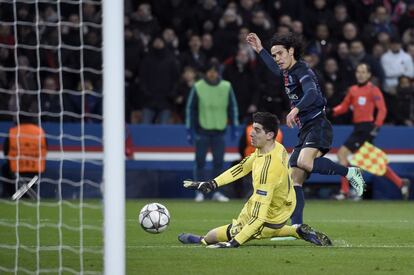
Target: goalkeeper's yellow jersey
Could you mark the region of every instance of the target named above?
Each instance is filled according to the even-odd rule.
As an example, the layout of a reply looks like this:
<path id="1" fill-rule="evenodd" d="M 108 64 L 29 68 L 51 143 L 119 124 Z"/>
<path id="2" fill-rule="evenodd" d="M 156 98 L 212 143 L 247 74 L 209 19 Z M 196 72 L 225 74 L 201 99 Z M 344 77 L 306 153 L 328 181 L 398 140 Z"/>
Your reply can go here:
<path id="1" fill-rule="evenodd" d="M 232 182 L 252 172 L 253 186 L 253 194 L 246 203 L 243 211 L 247 211 L 249 218 L 241 233 L 245 236 L 237 236 L 236 240 L 243 243 L 255 234 L 261 226 L 276 227 L 284 223 L 289 219 L 294 210 L 296 203 L 296 197 L 289 171 L 288 160 L 288 153 L 282 144 L 275 142 L 275 146 L 272 151 L 266 154 L 259 154 L 258 148 L 249 156 L 244 159 L 238 164 L 232 167 L 214 179 L 219 187 Z"/>

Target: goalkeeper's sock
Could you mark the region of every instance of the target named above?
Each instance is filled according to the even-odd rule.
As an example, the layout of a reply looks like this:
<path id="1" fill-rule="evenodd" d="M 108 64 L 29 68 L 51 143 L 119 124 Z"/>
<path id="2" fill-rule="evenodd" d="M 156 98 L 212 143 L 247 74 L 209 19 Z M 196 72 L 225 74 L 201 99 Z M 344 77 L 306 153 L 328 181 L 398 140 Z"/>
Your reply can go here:
<path id="1" fill-rule="evenodd" d="M 303 222 L 303 211 L 305 203 L 304 195 L 302 186 L 296 185 L 294 187 L 296 195 L 296 198 L 297 200 L 295 209 L 291 217 L 291 221 L 292 225 L 295 224 L 302 224 Z"/>
<path id="2" fill-rule="evenodd" d="M 391 181 L 399 188 L 401 188 L 403 186 L 403 182 L 401 178 L 392 170 L 392 168 L 387 165 L 387 169 L 385 174 L 384 175 L 385 177 Z"/>
<path id="3" fill-rule="evenodd" d="M 336 163 L 327 158 L 324 157 L 314 158 L 312 173 L 317 173 L 327 175 L 340 175 L 344 177 L 346 176 L 348 172 L 348 168 L 339 164 Z"/>
<path id="4" fill-rule="evenodd" d="M 181 233 L 178 237 L 178 239 L 181 243 L 186 244 L 198 244 L 203 243 L 204 238 L 201 236 L 189 233 Z"/>

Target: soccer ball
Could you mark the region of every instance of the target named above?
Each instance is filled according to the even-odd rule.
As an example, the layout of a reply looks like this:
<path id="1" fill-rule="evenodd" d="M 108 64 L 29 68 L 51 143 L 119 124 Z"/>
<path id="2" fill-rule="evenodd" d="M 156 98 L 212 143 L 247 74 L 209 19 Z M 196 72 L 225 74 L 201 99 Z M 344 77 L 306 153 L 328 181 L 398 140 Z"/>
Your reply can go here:
<path id="1" fill-rule="evenodd" d="M 169 224 L 170 220 L 170 215 L 168 209 L 163 205 L 159 203 L 149 203 L 142 208 L 139 214 L 139 222 L 142 228 L 147 232 L 155 234 L 160 233 L 166 230 Z"/>

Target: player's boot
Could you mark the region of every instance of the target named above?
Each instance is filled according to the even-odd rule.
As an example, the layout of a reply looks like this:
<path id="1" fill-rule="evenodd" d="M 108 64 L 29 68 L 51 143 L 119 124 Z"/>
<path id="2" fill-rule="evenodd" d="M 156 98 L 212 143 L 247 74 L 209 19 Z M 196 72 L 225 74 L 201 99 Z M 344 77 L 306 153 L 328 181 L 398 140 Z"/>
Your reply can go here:
<path id="1" fill-rule="evenodd" d="M 404 200 L 408 200 L 410 193 L 411 181 L 409 179 L 405 178 L 403 179 L 402 180 L 403 184 L 401 188 L 401 193 Z"/>
<path id="2" fill-rule="evenodd" d="M 181 233 L 178 237 L 178 239 L 181 243 L 186 244 L 200 244 L 203 238 L 202 236 L 197 235 L 189 233 Z"/>
<path id="3" fill-rule="evenodd" d="M 364 179 L 362 175 L 361 169 L 357 167 L 349 167 L 348 169 L 348 173 L 346 176 L 346 177 L 349 181 L 352 187 L 354 187 L 357 192 L 357 195 L 360 196 L 363 194 L 365 187 L 365 183 Z"/>
<path id="4" fill-rule="evenodd" d="M 298 227 L 296 231 L 300 237 L 304 240 L 312 243 L 319 246 L 330 246 L 333 244 L 332 243 L 328 236 L 321 232 L 316 231 L 309 226 L 310 225 L 303 224 Z"/>

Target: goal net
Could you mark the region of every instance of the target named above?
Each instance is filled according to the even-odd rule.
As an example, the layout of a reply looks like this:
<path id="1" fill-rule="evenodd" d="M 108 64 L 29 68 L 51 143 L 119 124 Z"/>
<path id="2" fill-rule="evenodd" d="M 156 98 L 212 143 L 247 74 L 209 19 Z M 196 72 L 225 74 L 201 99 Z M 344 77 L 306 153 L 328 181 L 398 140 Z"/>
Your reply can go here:
<path id="1" fill-rule="evenodd" d="M 101 274 L 104 270 L 104 214 L 102 186 L 104 172 L 103 149 L 104 145 L 103 130 L 103 52 L 102 2 L 94 0 L 1 0 L 0 5 L 0 139 L 4 153 L 0 154 L 1 175 L 0 230 L 0 273 L 29 274 L 50 273 Z M 13 200 L 12 195 L 25 184 L 29 183 L 36 175 L 39 179 L 19 198 Z M 47 155 L 45 156 L 43 137 L 47 146 Z"/>

